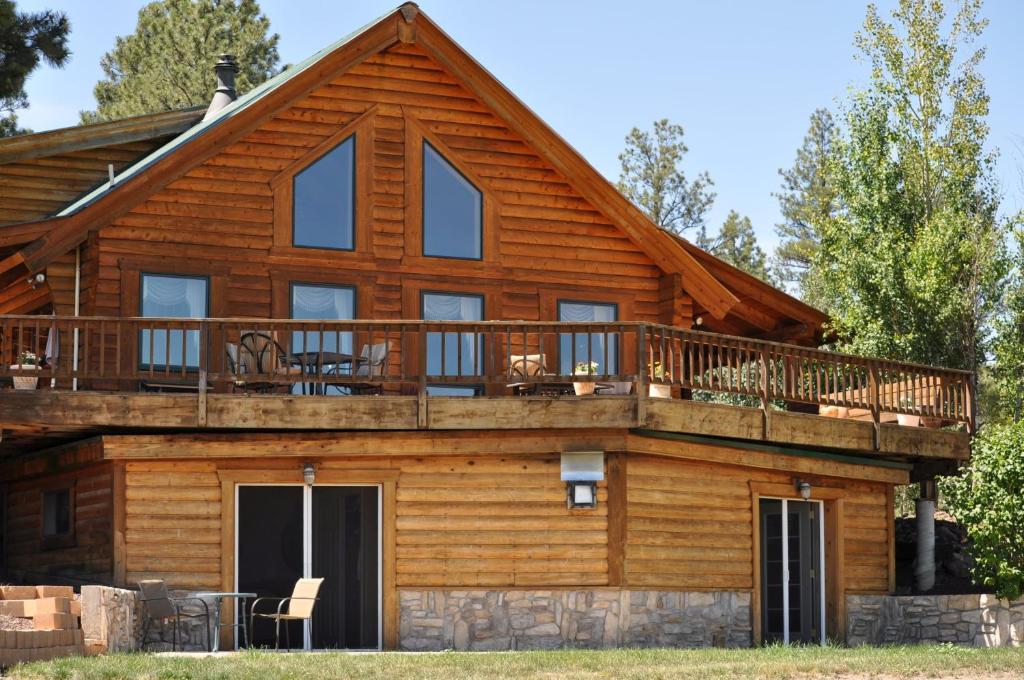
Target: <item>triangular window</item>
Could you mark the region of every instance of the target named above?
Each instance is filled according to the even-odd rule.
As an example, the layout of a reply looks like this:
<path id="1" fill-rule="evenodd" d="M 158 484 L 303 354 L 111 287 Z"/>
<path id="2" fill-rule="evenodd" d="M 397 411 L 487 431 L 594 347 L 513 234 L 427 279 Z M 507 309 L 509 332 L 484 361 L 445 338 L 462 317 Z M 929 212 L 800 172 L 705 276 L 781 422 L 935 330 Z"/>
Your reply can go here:
<path id="1" fill-rule="evenodd" d="M 352 135 L 294 176 L 293 190 L 293 242 L 294 246 L 354 250 L 355 192 L 355 136 Z"/>
<path id="2" fill-rule="evenodd" d="M 467 259 L 482 259 L 482 214 L 483 198 L 479 189 L 473 184 L 428 143 L 424 141 L 423 150 L 423 255 L 428 256 Z"/>

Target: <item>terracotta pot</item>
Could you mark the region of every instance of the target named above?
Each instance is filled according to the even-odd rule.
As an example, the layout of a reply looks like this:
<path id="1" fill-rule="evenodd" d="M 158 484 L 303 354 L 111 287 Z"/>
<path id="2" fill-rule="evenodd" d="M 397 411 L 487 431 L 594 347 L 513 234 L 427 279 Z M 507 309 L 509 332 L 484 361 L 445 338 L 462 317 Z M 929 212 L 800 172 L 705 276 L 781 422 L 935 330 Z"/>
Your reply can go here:
<path id="1" fill-rule="evenodd" d="M 897 414 L 897 423 L 902 426 L 915 427 L 920 426 L 921 417 L 917 415 L 901 414 Z"/>
<path id="2" fill-rule="evenodd" d="M 573 382 L 574 389 L 577 396 L 582 396 L 595 394 L 596 382 Z"/>
<path id="3" fill-rule="evenodd" d="M 671 385 L 665 384 L 651 383 L 649 386 L 649 396 L 655 398 L 671 398 Z"/>
<path id="4" fill-rule="evenodd" d="M 13 379 L 14 388 L 17 390 L 37 390 L 38 378 L 34 377 L 14 376 Z M 14 370 L 41 370 L 39 366 L 28 364 L 20 364 L 18 365 L 11 365 L 10 368 Z"/>

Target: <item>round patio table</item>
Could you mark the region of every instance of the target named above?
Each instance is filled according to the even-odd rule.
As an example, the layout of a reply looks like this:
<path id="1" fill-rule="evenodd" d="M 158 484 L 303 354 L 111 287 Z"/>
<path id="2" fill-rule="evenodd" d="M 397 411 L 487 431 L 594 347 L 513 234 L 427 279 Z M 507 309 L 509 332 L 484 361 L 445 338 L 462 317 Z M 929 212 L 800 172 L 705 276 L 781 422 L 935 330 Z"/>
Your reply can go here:
<path id="1" fill-rule="evenodd" d="M 205 598 L 213 598 L 219 600 L 218 604 L 214 609 L 214 627 L 215 633 L 213 637 L 212 652 L 219 652 L 220 631 L 222 627 L 241 628 L 247 645 L 248 643 L 248 628 L 246 624 L 245 605 L 247 599 L 257 598 L 258 594 L 253 592 L 224 592 L 203 591 L 193 593 L 192 597 Z M 239 599 L 241 607 L 240 623 L 221 624 L 221 600 L 232 598 Z"/>

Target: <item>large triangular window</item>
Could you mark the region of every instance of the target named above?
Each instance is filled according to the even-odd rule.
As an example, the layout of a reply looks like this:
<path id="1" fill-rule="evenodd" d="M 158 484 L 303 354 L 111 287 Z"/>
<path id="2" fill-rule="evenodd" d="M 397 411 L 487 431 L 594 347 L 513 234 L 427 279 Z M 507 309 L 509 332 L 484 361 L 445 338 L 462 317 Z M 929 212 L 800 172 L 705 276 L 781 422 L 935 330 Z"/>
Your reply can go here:
<path id="1" fill-rule="evenodd" d="M 355 194 L 355 135 L 352 135 L 294 176 L 293 183 L 293 242 L 294 246 L 350 250 L 354 250 Z"/>
<path id="2" fill-rule="evenodd" d="M 424 140 L 423 148 L 423 255 L 428 256 L 467 259 L 482 259 L 483 198 L 481 191 L 439 153 L 433 146 Z"/>

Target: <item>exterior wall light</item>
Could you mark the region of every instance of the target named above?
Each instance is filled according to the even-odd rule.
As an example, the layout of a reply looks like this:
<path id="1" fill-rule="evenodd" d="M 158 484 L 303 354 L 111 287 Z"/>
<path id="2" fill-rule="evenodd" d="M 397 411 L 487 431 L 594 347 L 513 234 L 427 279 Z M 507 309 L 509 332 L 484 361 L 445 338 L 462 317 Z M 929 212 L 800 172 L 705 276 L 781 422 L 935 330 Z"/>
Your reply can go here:
<path id="1" fill-rule="evenodd" d="M 312 485 L 315 483 L 316 471 L 315 464 L 308 462 L 303 464 L 302 470 L 303 480 L 306 485 Z"/>
<path id="2" fill-rule="evenodd" d="M 807 500 L 811 498 L 812 486 L 809 482 L 802 480 L 797 480 L 796 485 L 797 490 L 800 496 L 803 500 Z"/>
<path id="3" fill-rule="evenodd" d="M 604 451 L 590 451 L 588 452 L 565 452 L 561 454 L 561 478 L 567 485 L 567 508 L 595 508 L 597 504 L 597 482 L 604 479 Z"/>

